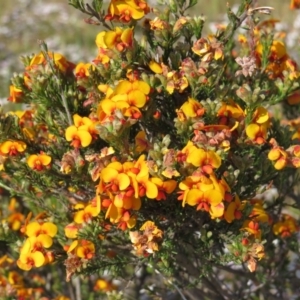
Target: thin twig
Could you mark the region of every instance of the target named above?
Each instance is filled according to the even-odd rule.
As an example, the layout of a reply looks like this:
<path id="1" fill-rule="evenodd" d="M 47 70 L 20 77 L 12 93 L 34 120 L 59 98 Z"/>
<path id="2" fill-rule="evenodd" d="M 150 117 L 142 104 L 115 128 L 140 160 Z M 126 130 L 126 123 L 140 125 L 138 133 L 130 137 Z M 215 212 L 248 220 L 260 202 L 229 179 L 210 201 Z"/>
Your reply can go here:
<path id="1" fill-rule="evenodd" d="M 67 100 L 65 96 L 64 92 L 61 85 L 60 84 L 60 79 L 56 73 L 55 67 L 53 61 L 50 57 L 47 50 L 47 47 L 44 41 L 40 40 L 38 40 L 40 47 L 44 56 L 51 68 L 57 83 L 64 108 L 67 115 L 68 122 L 70 126 L 73 125 L 73 124 L 70 112 L 68 107 Z"/>
<path id="2" fill-rule="evenodd" d="M 177 285 L 169 279 L 164 276 L 160 271 L 155 268 L 150 264 L 149 265 L 150 267 L 154 269 L 154 271 L 158 274 L 171 285 L 174 286 L 175 290 L 176 289 L 180 296 L 183 300 L 187 300 L 187 299 L 184 295 L 183 293 Z"/>

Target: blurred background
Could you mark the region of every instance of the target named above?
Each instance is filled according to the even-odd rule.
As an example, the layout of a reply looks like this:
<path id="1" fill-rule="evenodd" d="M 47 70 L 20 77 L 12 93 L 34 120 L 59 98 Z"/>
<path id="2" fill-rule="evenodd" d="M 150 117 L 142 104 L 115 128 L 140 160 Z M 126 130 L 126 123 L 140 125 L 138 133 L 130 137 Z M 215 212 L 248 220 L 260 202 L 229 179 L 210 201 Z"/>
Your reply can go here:
<path id="1" fill-rule="evenodd" d="M 14 72 L 20 72 L 22 69 L 22 65 L 19 59 L 20 55 L 27 55 L 39 52 L 38 39 L 45 40 L 48 46 L 49 50 L 63 54 L 70 60 L 75 63 L 82 61 L 89 61 L 96 56 L 97 52 L 95 44 L 95 36 L 102 29 L 94 25 L 89 25 L 84 22 L 85 15 L 68 5 L 68 0 L 16 0 L 10 1 L 4 0 L 0 0 L 0 101 L 2 102 L 7 99 L 9 91 L 9 84 Z M 256 0 L 259 6 L 273 6 L 275 9 L 271 17 L 282 21 L 278 25 L 280 29 L 287 32 L 287 43 L 290 48 L 294 48 L 299 42 L 298 32 L 300 31 L 300 10 L 291 11 L 289 8 L 290 0 Z M 231 6 L 236 7 L 242 0 L 198 0 L 198 4 L 191 12 L 190 14 L 205 15 L 207 20 L 206 27 L 206 31 L 215 31 L 216 23 L 226 23 L 226 2 Z"/>

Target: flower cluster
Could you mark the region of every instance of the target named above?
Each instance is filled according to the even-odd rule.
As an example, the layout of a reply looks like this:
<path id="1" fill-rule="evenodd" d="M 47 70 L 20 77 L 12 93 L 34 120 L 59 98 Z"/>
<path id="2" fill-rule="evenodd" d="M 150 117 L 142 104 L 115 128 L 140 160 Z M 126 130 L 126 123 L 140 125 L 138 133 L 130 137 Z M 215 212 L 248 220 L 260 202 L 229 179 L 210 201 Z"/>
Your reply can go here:
<path id="1" fill-rule="evenodd" d="M 89 62 L 72 63 L 61 54 L 50 52 L 42 41 L 40 54 L 23 58 L 24 71 L 13 78 L 8 101 L 18 103 L 20 110 L 1 114 L 0 138 L 0 186 L 18 198 L 11 198 L 3 223 L 15 236 L 15 247 L 20 254 L 16 264 L 22 270 L 41 269 L 53 264 L 66 271 L 66 281 L 72 281 L 74 275 L 84 275 L 93 282 L 95 291 L 112 292 L 116 289 L 110 275 L 130 277 L 131 264 L 160 269 L 155 273 L 172 275 L 174 279 L 187 278 L 186 286 L 220 267 L 233 272 L 238 264 L 246 264 L 250 272 L 259 272 L 270 257 L 284 252 L 287 260 L 299 228 L 295 210 L 298 212 L 297 170 L 300 166 L 300 129 L 298 115 L 300 74 L 296 61 L 290 56 L 283 40 L 268 21 L 261 21 L 253 16 L 271 8 L 251 6 L 252 0 L 244 0 L 236 14 L 229 10 L 230 23 L 214 34 L 203 35 L 204 18 L 197 16 L 191 17 L 185 12 L 198 1 L 165 1 L 171 5 L 167 11 L 152 8 L 143 0 L 111 0 L 106 13 L 102 8 L 102 1 L 94 1 L 92 6 L 76 0 L 69 3 L 97 20 L 88 23 L 102 24 L 105 29 L 96 35 L 97 56 Z M 246 19 L 249 27 L 246 33 L 235 38 L 237 30 Z M 95 282 L 92 273 L 100 273 L 106 277 Z M 30 223 L 31 213 L 40 214 Z M 298 8 L 297 1 L 292 1 L 291 8 Z M 152 19 L 144 18 L 152 10 Z M 280 243 L 286 248 L 280 253 Z"/>

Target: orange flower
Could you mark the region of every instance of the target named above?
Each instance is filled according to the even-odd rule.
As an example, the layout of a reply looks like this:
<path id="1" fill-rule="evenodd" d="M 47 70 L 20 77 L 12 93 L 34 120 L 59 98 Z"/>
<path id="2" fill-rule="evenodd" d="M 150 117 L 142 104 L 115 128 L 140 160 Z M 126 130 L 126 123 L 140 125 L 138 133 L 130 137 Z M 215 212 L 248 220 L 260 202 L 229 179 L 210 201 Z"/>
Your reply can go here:
<path id="1" fill-rule="evenodd" d="M 24 253 L 21 253 L 20 257 L 17 261 L 17 264 L 20 269 L 25 270 L 27 271 L 32 269 L 32 267 L 40 267 L 44 264 L 45 260 L 45 258 L 42 252 L 38 251 L 34 252 Z"/>
<path id="2" fill-rule="evenodd" d="M 133 28 L 127 28 L 123 30 L 119 27 L 116 27 L 114 31 L 102 32 L 99 33 L 96 38 L 96 43 L 99 49 L 100 48 L 116 49 L 120 52 L 121 52 L 128 48 L 131 48 L 133 44 Z"/>
<path id="3" fill-rule="evenodd" d="M 255 237 L 255 238 L 260 240 L 261 238 L 261 230 L 259 226 L 259 223 L 255 221 L 251 220 L 246 220 L 243 224 L 241 230 L 243 230 L 247 231 Z"/>
<path id="4" fill-rule="evenodd" d="M 242 216 L 242 214 L 241 210 L 243 209 L 243 206 L 237 194 L 235 197 L 235 200 L 230 203 L 227 208 L 224 214 L 224 217 L 227 222 L 230 223 L 235 219 L 239 220 Z"/>
<path id="5" fill-rule="evenodd" d="M 158 194 L 155 199 L 158 200 L 166 200 L 166 194 L 170 194 L 174 191 L 177 186 L 177 181 L 173 180 L 162 181 L 161 179 L 157 177 L 152 177 L 154 178 L 150 178 L 151 182 L 152 182 L 157 186 L 158 190 Z"/>
<path id="6" fill-rule="evenodd" d="M 267 136 L 267 131 L 270 125 L 269 122 L 269 115 L 268 111 L 264 108 L 262 107 L 258 107 L 254 113 L 252 119 L 251 123 L 246 127 L 246 133 L 247 135 L 254 143 L 261 144 L 265 143 Z"/>
<path id="7" fill-rule="evenodd" d="M 53 62 L 54 64 L 61 72 L 66 73 L 66 72 L 74 69 L 75 65 L 72 63 L 66 60 L 66 58 L 62 55 L 58 53 L 54 53 L 48 52 L 49 59 L 50 58 Z M 35 66 L 40 65 L 47 65 L 47 61 L 43 53 L 41 52 L 33 57 L 28 68 L 29 70 L 34 68 Z"/>
<path id="8" fill-rule="evenodd" d="M 135 137 L 135 151 L 139 152 L 140 153 L 144 151 L 149 149 L 150 146 L 146 138 L 146 133 L 143 131 L 139 131 L 137 135 Z"/>
<path id="9" fill-rule="evenodd" d="M 43 154 L 34 155 L 36 154 L 30 155 L 27 159 L 27 163 L 30 168 L 37 171 L 41 171 L 44 170 L 45 166 L 47 168 L 51 167 L 49 166 L 50 164 L 52 159 L 51 157 L 47 155 L 42 153 Z"/>
<path id="10" fill-rule="evenodd" d="M 268 159 L 275 162 L 274 164 L 274 168 L 278 170 L 280 170 L 284 168 L 287 165 L 288 161 L 288 155 L 285 150 L 281 148 L 283 147 L 276 146 L 272 148 L 268 154 Z"/>
<path id="11" fill-rule="evenodd" d="M 295 91 L 293 94 L 292 93 L 289 97 L 288 95 L 287 101 L 289 105 L 296 105 L 300 103 L 300 90 Z"/>
<path id="12" fill-rule="evenodd" d="M 27 146 L 24 142 L 20 141 L 6 141 L 0 145 L 0 152 L 5 155 L 14 156 L 15 156 L 25 151 Z"/>
<path id="13" fill-rule="evenodd" d="M 101 197 L 97 196 L 96 203 L 90 203 L 92 204 L 85 205 L 81 203 L 76 204 L 74 208 L 76 211 L 75 215 L 74 216 L 74 222 L 78 224 L 86 223 L 90 222 L 93 218 L 94 217 L 98 216 L 101 210 L 100 198 Z"/>
<path id="14" fill-rule="evenodd" d="M 224 209 L 224 205 L 222 205 L 222 198 L 223 200 L 222 194 L 218 191 L 214 189 L 206 190 L 203 188 L 204 191 L 196 189 L 191 189 L 188 193 L 186 199 L 186 203 L 192 206 L 198 205 L 197 206 L 197 210 L 202 210 L 206 211 L 210 213 L 212 217 L 219 217 L 223 215 Z M 218 205 L 221 204 L 221 206 Z"/>
<path id="15" fill-rule="evenodd" d="M 94 286 L 94 290 L 97 291 L 109 292 L 110 291 L 116 290 L 117 288 L 113 283 L 104 279 L 98 279 L 95 284 Z"/>
<path id="16" fill-rule="evenodd" d="M 85 63 L 81 62 L 77 64 L 75 70 L 74 70 L 76 78 L 85 78 L 90 76 L 90 69 L 93 68 L 92 64 L 90 63 Z"/>
<path id="17" fill-rule="evenodd" d="M 95 245 L 91 242 L 87 240 L 82 240 L 74 240 L 69 247 L 67 251 L 68 253 L 72 252 L 76 254 L 78 257 L 87 259 L 91 259 L 94 257 L 95 251 Z"/>
<path id="18" fill-rule="evenodd" d="M 186 161 L 197 167 L 201 167 L 204 173 L 210 174 L 214 171 L 212 170 L 220 167 L 221 163 L 221 159 L 219 155 L 213 151 L 210 150 L 206 151 L 202 149 L 195 148 L 194 150 L 190 151 L 187 157 Z"/>
<path id="19" fill-rule="evenodd" d="M 300 9 L 300 0 L 291 0 L 290 7 L 290 9 Z"/>
<path id="20" fill-rule="evenodd" d="M 108 10 L 108 13 L 105 18 L 108 19 L 116 19 L 123 22 L 129 22 L 133 19 L 136 20 L 141 19 L 144 15 L 148 13 L 150 9 L 149 8 L 145 0 L 111 0 Z"/>
<path id="21" fill-rule="evenodd" d="M 294 233 L 298 231 L 299 229 L 297 225 L 296 220 L 292 217 L 288 215 L 283 215 L 283 220 L 274 224 L 273 229 L 273 231 L 275 235 L 279 235 L 283 238 L 289 237 Z"/>
<path id="22" fill-rule="evenodd" d="M 192 98 L 188 98 L 188 102 L 187 100 L 180 108 L 180 111 L 184 114 L 185 118 L 192 118 L 199 117 L 203 116 L 203 115 L 205 111 L 202 105 L 196 100 Z"/>
<path id="23" fill-rule="evenodd" d="M 10 96 L 8 97 L 8 101 L 16 103 L 18 103 L 22 101 L 23 92 L 22 90 L 18 88 L 13 85 L 10 85 Z"/>

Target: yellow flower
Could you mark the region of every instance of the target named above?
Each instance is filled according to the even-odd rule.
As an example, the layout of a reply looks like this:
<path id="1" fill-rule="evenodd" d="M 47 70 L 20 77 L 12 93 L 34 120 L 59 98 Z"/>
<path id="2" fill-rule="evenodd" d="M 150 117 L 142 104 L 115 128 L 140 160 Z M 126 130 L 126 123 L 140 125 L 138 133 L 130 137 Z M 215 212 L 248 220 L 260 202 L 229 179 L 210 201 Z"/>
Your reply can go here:
<path id="1" fill-rule="evenodd" d="M 66 72 L 74 69 L 75 65 L 72 63 L 66 60 L 66 58 L 62 55 L 58 53 L 54 53 L 48 52 L 49 59 L 50 58 L 53 62 L 54 64 L 61 72 L 66 73 Z M 28 68 L 29 70 L 33 68 L 34 66 L 39 65 L 47 65 L 47 61 L 42 52 L 33 57 L 30 63 Z"/>
<path id="2" fill-rule="evenodd" d="M 90 71 L 91 67 L 92 69 L 94 68 L 92 64 L 90 63 L 85 63 L 81 62 L 77 64 L 74 71 L 77 78 L 85 78 L 90 76 Z"/>
<path id="3" fill-rule="evenodd" d="M 158 189 L 158 193 L 155 199 L 158 200 L 166 200 L 166 194 L 170 194 L 176 189 L 177 185 L 177 181 L 173 180 L 169 180 L 163 181 L 159 178 L 158 177 L 154 177 L 149 179 L 156 185 Z"/>
<path id="4" fill-rule="evenodd" d="M 107 292 L 112 291 L 117 289 L 117 287 L 109 281 L 108 281 L 104 279 L 98 279 L 95 284 L 94 286 L 94 290 L 96 291 L 100 291 Z"/>
<path id="5" fill-rule="evenodd" d="M 32 269 L 32 267 L 41 267 L 45 262 L 45 258 L 42 252 L 38 251 L 34 252 L 24 253 L 21 253 L 20 257 L 17 261 L 17 264 L 19 268 L 23 270 L 28 271 Z"/>
<path id="6" fill-rule="evenodd" d="M 26 149 L 27 145 L 24 142 L 20 141 L 6 141 L 2 143 L 0 147 L 0 152 L 5 155 L 14 156 L 18 155 L 19 153 L 23 153 Z"/>
<path id="7" fill-rule="evenodd" d="M 75 208 L 76 212 L 74 216 L 74 222 L 78 224 L 87 223 L 91 221 L 93 217 L 94 217 L 98 216 L 101 210 L 101 208 L 100 197 L 98 196 L 97 195 L 95 203 L 93 203 L 86 205 L 80 203 L 75 205 L 74 210 Z"/>
<path id="8" fill-rule="evenodd" d="M 92 141 L 92 137 L 85 126 L 83 126 L 84 128 L 79 127 L 78 129 L 76 126 L 72 125 L 67 128 L 65 133 L 65 137 L 67 141 L 72 141 L 71 145 L 75 148 L 86 147 L 90 145 Z"/>
<path id="9" fill-rule="evenodd" d="M 52 158 L 49 156 L 45 154 L 37 154 L 39 155 L 32 154 L 34 155 L 30 155 L 27 159 L 27 163 L 30 168 L 37 171 L 41 171 L 44 170 L 45 166 L 48 169 L 51 162 Z"/>
<path id="10" fill-rule="evenodd" d="M 278 145 L 277 147 L 273 147 L 268 154 L 268 159 L 275 162 L 274 164 L 274 168 L 278 170 L 280 170 L 284 168 L 287 165 L 288 161 L 288 157 L 287 153 L 280 147 Z"/>
<path id="11" fill-rule="evenodd" d="M 37 237 L 38 235 L 43 234 L 50 235 L 48 236 L 53 237 L 56 235 L 57 231 L 57 226 L 54 224 L 50 222 L 40 223 L 36 221 L 30 223 L 26 226 L 25 233 L 28 237 L 35 236 Z"/>
<path id="12" fill-rule="evenodd" d="M 253 114 L 251 123 L 246 127 L 246 133 L 249 138 L 255 143 L 260 144 L 262 144 L 266 142 L 267 135 L 267 131 L 270 125 L 269 119 L 270 119 L 268 111 L 266 109 L 262 107 L 258 107 Z"/>
<path id="13" fill-rule="evenodd" d="M 188 193 L 186 197 L 186 203 L 190 205 L 190 206 L 194 206 L 197 205 L 197 210 L 201 210 L 209 212 L 212 217 L 215 218 L 220 217 L 223 215 L 224 211 L 224 205 L 222 205 L 222 201 L 223 197 L 219 190 L 218 191 L 209 187 L 205 187 L 205 185 L 202 185 L 202 190 L 198 189 L 191 189 Z"/>
<path id="14" fill-rule="evenodd" d="M 201 167 L 204 173 L 210 174 L 214 171 L 212 170 L 220 167 L 221 163 L 221 159 L 219 155 L 213 151 L 210 150 L 206 151 L 202 149 L 196 148 L 194 149 L 188 153 L 186 161 L 190 163 L 196 167 Z"/>
<path id="15" fill-rule="evenodd" d="M 73 222 L 74 223 L 71 223 L 66 226 L 65 226 L 64 230 L 65 232 L 65 236 L 69 238 L 73 239 L 77 238 L 78 231 L 82 226 L 81 224 L 77 224 Z"/>
<path id="16" fill-rule="evenodd" d="M 201 104 L 196 100 L 192 98 L 188 98 L 188 102 L 187 100 L 180 108 L 180 112 L 181 110 L 185 117 L 186 118 L 191 118 L 200 117 L 204 115 L 205 110 Z"/>
<path id="17" fill-rule="evenodd" d="M 120 52 L 132 47 L 133 43 L 133 28 L 127 28 L 123 30 L 123 29 L 119 27 L 115 27 L 114 31 L 101 32 L 97 35 L 96 40 L 96 44 L 98 48 L 101 48 L 116 49 Z"/>
<path id="18" fill-rule="evenodd" d="M 243 206 L 238 196 L 239 195 L 236 195 L 234 201 L 230 202 L 224 214 L 224 216 L 225 220 L 229 223 L 233 223 L 231 222 L 236 219 L 238 220 L 242 217 L 242 213 L 241 211 L 243 208 Z"/>
<path id="19" fill-rule="evenodd" d="M 129 22 L 133 19 L 136 20 L 141 19 L 144 15 L 148 13 L 150 9 L 149 8 L 145 0 L 111 0 L 108 10 L 108 15 L 107 13 L 106 19 L 116 19 L 123 22 Z"/>

